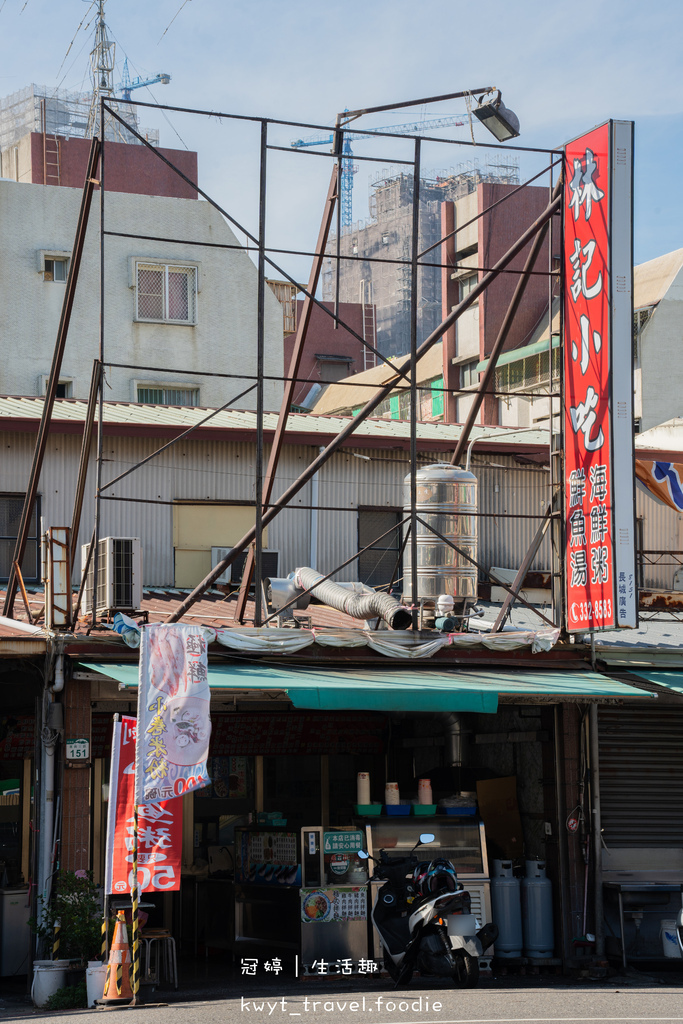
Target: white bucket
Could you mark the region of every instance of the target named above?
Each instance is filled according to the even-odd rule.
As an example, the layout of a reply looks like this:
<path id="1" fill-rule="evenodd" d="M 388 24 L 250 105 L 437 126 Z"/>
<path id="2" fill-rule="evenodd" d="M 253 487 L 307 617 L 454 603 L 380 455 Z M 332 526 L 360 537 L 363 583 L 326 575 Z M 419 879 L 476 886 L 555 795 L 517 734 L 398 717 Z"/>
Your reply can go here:
<path id="1" fill-rule="evenodd" d="M 102 1000 L 108 965 L 99 961 L 89 961 L 86 973 L 87 1004 L 89 1008 L 94 1007 L 96 1000 Z"/>
<path id="2" fill-rule="evenodd" d="M 663 953 L 666 958 L 682 958 L 681 950 L 678 942 L 676 928 L 676 920 L 672 919 L 662 919 L 660 922 L 660 935 Z"/>
<path id="3" fill-rule="evenodd" d="M 36 960 L 33 965 L 33 980 L 31 992 L 32 1000 L 37 1007 L 43 1007 L 51 996 L 64 986 L 66 981 L 66 971 L 69 965 L 69 960 Z"/>

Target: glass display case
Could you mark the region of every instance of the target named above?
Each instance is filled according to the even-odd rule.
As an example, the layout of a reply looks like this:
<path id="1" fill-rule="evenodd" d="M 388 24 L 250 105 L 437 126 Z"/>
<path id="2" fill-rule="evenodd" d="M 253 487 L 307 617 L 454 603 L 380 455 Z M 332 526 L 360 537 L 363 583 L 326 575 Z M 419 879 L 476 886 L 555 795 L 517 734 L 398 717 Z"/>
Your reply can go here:
<path id="1" fill-rule="evenodd" d="M 368 825 L 368 836 L 371 846 L 368 851 L 374 857 L 382 847 L 390 853 L 408 853 L 415 844 L 420 834 L 427 832 L 434 833 L 434 842 L 417 850 L 420 859 L 431 860 L 437 857 L 443 857 L 451 861 L 459 877 L 471 879 L 488 879 L 489 875 L 484 824 L 478 818 L 469 816 L 407 817 L 380 817 Z"/>

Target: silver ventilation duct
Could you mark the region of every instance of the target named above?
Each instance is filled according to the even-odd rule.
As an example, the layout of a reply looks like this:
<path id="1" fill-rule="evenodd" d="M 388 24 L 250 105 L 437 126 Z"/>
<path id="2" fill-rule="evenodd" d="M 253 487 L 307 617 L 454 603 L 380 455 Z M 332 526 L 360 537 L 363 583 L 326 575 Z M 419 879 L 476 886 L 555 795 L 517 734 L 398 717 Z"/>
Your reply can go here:
<path id="1" fill-rule="evenodd" d="M 295 569 L 294 580 L 303 590 L 313 588 L 312 595 L 322 602 L 352 617 L 360 619 L 382 618 L 393 629 L 408 629 L 412 623 L 411 613 L 388 594 L 376 592 L 360 584 L 341 584 L 324 579 L 323 575 L 311 568 L 304 567 Z M 357 592 L 356 587 L 363 587 L 362 592 Z"/>

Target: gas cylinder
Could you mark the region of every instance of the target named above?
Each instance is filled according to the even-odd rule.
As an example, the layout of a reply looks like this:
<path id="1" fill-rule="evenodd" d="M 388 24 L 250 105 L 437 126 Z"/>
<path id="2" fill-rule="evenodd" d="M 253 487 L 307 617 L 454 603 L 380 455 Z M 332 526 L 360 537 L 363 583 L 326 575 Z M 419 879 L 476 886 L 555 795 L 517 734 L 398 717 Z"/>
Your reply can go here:
<path id="1" fill-rule="evenodd" d="M 552 896 L 552 883 L 546 876 L 545 862 L 540 860 L 526 860 L 525 865 L 525 877 L 522 881 L 521 890 L 522 915 L 524 939 L 524 954 L 529 957 L 538 959 L 552 957 L 554 948 L 554 938 Z"/>
<path id="2" fill-rule="evenodd" d="M 504 860 L 493 860 L 493 876 L 491 882 L 491 894 L 493 922 L 498 926 L 499 934 L 495 942 L 495 953 L 497 957 L 506 958 L 518 957 L 522 956 L 523 937 L 520 886 L 520 880 L 513 875 L 512 861 Z"/>

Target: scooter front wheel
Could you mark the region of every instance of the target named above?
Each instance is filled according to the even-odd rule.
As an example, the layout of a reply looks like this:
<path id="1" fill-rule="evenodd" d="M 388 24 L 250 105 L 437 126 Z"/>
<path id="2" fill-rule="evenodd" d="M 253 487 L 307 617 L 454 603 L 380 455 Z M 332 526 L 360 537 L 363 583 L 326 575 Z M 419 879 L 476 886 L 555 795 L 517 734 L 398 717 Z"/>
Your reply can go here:
<path id="1" fill-rule="evenodd" d="M 465 988 L 473 988 L 477 986 L 479 979 L 479 959 L 462 950 L 453 953 L 456 964 L 456 970 L 452 976 L 452 983 L 458 987 Z"/>

